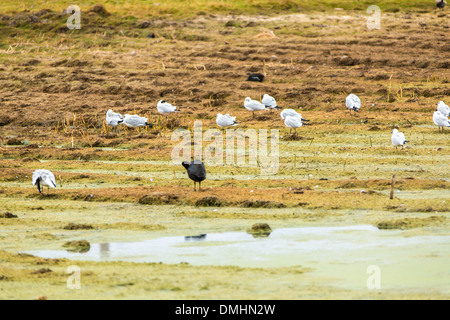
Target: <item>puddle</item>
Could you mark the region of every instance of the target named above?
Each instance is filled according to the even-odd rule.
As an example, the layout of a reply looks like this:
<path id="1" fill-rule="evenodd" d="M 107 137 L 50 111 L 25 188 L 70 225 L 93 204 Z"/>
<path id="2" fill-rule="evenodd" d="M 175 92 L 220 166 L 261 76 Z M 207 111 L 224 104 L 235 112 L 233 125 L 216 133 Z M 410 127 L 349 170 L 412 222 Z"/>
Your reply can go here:
<path id="1" fill-rule="evenodd" d="M 146 262 L 162 262 L 168 264 L 176 264 L 184 262 L 194 265 L 212 265 L 266 268 L 300 266 L 304 268 L 310 268 L 312 273 L 324 279 L 329 279 L 330 283 L 348 288 L 366 288 L 366 281 L 370 275 L 367 271 L 369 266 L 377 266 L 380 270 L 383 287 L 429 287 L 445 292 L 450 292 L 450 244 L 450 235 L 428 235 L 406 236 L 402 230 L 380 230 L 370 225 L 359 226 L 287 228 L 273 230 L 267 238 L 256 238 L 245 232 L 231 232 L 165 237 L 137 242 L 123 242 L 92 244 L 89 252 L 83 254 L 57 250 L 27 251 L 27 253 L 46 258 L 65 258 L 73 260 Z"/>

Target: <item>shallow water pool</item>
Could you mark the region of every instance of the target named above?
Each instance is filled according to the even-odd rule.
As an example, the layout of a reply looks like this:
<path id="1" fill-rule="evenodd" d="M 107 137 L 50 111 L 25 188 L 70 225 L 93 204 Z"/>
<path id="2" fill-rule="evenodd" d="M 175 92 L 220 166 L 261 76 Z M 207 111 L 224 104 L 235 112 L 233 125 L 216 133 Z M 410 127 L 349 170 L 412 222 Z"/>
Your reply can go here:
<path id="1" fill-rule="evenodd" d="M 50 250 L 28 251 L 26 253 L 46 258 L 65 258 L 73 260 L 146 262 L 162 262 L 167 264 L 188 263 L 194 265 L 226 265 L 263 268 L 300 266 L 317 276 L 330 281 L 330 285 L 338 285 L 348 288 L 364 288 L 374 269 L 378 270 L 384 288 L 430 287 L 443 293 L 450 293 L 450 235 L 410 235 L 401 230 L 382 230 L 370 225 L 357 226 L 285 228 L 273 230 L 268 237 L 258 238 L 244 232 L 236 232 L 214 233 L 198 236 L 191 234 L 184 236 L 165 237 L 137 242 L 116 242 L 91 244 L 91 250 L 85 253 L 74 253 L 63 250 Z"/>

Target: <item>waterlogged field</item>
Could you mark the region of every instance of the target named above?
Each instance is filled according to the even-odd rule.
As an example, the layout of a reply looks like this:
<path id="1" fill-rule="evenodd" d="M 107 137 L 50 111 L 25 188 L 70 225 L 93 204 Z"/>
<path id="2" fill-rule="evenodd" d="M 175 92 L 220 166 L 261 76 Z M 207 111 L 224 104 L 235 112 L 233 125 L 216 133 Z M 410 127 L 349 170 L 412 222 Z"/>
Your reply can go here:
<path id="1" fill-rule="evenodd" d="M 105 1 L 105 8 L 85 0 L 81 6 L 81 29 L 67 30 L 65 8 L 59 1 L 22 3 L 2 0 L 0 15 L 0 299 L 444 299 L 450 298 L 449 256 L 450 169 L 450 129 L 440 132 L 431 119 L 438 101 L 450 102 L 449 10 L 437 11 L 429 1 L 381 2 L 381 29 L 367 29 L 367 4 L 360 1 L 324 1 L 313 7 L 308 1 L 276 1 L 270 6 L 259 0 L 246 5 L 238 1 L 166 3 Z M 243 165 L 225 162 L 231 148 L 223 144 L 223 164 L 206 161 L 207 178 L 197 193 L 180 162 L 171 160 L 174 148 L 183 144 L 210 154 L 212 141 L 171 139 L 176 128 L 194 135 L 195 121 L 201 121 L 203 139 L 208 131 L 216 128 L 216 113 L 235 115 L 240 124 L 232 129 L 256 130 L 258 142 L 266 139 L 270 156 L 271 141 L 279 141 L 274 174 L 263 174 L 267 164 L 261 157 L 252 165 L 248 144 Z M 254 120 L 243 104 L 246 96 L 259 100 L 265 92 L 276 98 L 279 106 L 298 110 L 311 123 L 291 134 L 277 111 L 258 111 Z M 109 108 L 117 112 L 147 116 L 155 128 L 110 130 L 103 121 Z M 32 171 L 46 168 L 55 174 L 58 186 L 41 194 L 31 184 Z M 167 118 L 157 113 L 156 104 L 161 98 L 179 107 L 180 112 Z M 410 141 L 405 148 L 395 149 L 390 142 L 391 130 L 397 126 Z M 343 102 L 350 92 L 362 98 L 361 112 L 350 115 Z M 250 229 L 255 223 L 268 223 L 271 234 L 254 238 Z M 70 289 L 70 265 L 79 269 L 80 289 Z M 262 72 L 265 60 L 266 78 L 262 83 L 246 82 L 248 73 Z M 391 183 L 395 174 L 394 199 L 390 199 Z M 227 132 L 217 131 L 225 140 Z"/>

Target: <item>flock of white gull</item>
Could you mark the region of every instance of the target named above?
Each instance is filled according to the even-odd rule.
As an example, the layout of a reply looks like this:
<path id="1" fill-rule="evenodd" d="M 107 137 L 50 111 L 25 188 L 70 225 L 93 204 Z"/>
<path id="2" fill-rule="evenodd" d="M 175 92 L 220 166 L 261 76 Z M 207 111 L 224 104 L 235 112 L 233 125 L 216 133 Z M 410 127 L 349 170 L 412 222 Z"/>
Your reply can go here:
<path id="1" fill-rule="evenodd" d="M 136 115 L 125 114 L 124 116 L 109 109 L 106 115 L 106 123 L 112 127 L 116 127 L 122 123 L 129 127 L 133 128 L 145 126 L 153 126 L 153 124 L 149 123 L 147 118 Z M 255 117 L 255 111 L 259 111 L 267 109 L 282 109 L 277 104 L 276 99 L 265 93 L 261 101 L 254 100 L 249 97 L 245 98 L 244 107 L 253 113 L 253 120 Z M 301 114 L 297 113 L 294 109 L 283 109 L 280 114 L 285 126 L 295 130 L 305 124 L 308 120 L 304 119 Z M 437 105 L 437 110 L 433 115 L 433 121 L 440 129 L 444 130 L 444 127 L 450 127 L 450 122 L 448 118 L 450 115 L 450 107 L 440 100 Z M 224 115 L 220 113 L 216 115 L 216 122 L 219 127 L 223 128 L 239 124 L 234 117 L 228 114 Z M 157 104 L 157 109 L 159 113 L 165 116 L 180 111 L 173 105 L 161 99 Z M 351 94 L 346 97 L 345 103 L 350 112 L 354 111 L 359 112 L 361 105 L 361 101 L 359 97 L 354 94 Z M 405 145 L 406 141 L 403 134 L 396 129 L 393 129 L 392 142 L 394 146 Z"/>
<path id="2" fill-rule="evenodd" d="M 133 128 L 149 126 L 152 128 L 153 124 L 149 123 L 147 118 L 136 115 L 125 114 L 124 116 L 109 109 L 106 115 L 106 123 L 112 127 L 116 127 L 120 124 L 124 124 L 128 127 Z M 255 116 L 255 111 L 270 109 L 281 109 L 277 104 L 275 99 L 266 93 L 260 102 L 249 97 L 245 98 L 244 107 L 253 113 L 253 119 Z M 301 114 L 292 109 L 285 109 L 281 111 L 280 115 L 286 127 L 296 130 L 306 124 L 309 120 L 304 119 Z M 43 185 L 51 188 L 56 188 L 56 183 L 54 175 L 49 170 L 41 169 L 34 172 L 32 178 L 33 187 L 35 184 L 41 194 Z M 437 105 L 437 109 L 433 115 L 433 123 L 438 126 L 440 132 L 445 127 L 450 127 L 450 121 L 448 118 L 450 115 L 450 107 L 440 100 Z M 224 114 L 218 113 L 216 119 L 217 125 L 221 128 L 238 125 L 236 118 L 228 114 Z M 179 111 L 175 106 L 161 99 L 157 104 L 157 108 L 158 112 L 166 117 L 171 114 Z M 354 94 L 350 94 L 346 99 L 345 104 L 350 113 L 353 111 L 359 112 L 361 105 L 361 101 L 359 97 Z M 408 141 L 403 133 L 397 129 L 393 129 L 391 139 L 392 144 L 396 147 L 405 145 Z M 192 169 L 199 170 L 201 177 L 197 180 L 195 171 L 192 175 L 188 170 L 189 177 L 195 181 L 199 182 L 207 177 L 204 173 L 204 166 L 202 162 L 198 169 L 192 163 Z M 182 163 L 185 167 L 189 166 Z"/>

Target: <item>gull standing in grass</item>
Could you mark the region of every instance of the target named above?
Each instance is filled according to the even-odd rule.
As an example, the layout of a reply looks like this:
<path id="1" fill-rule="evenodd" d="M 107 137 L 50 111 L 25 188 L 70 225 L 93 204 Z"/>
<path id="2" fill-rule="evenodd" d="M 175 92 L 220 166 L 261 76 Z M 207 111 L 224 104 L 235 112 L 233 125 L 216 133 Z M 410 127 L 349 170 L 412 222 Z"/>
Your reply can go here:
<path id="1" fill-rule="evenodd" d="M 134 128 L 146 126 L 153 127 L 153 124 L 149 123 L 147 118 L 138 116 L 139 115 L 130 115 L 126 114 L 124 117 L 123 122 L 127 127 Z"/>
<path id="2" fill-rule="evenodd" d="M 403 150 L 403 146 L 408 142 L 410 142 L 405 139 L 405 135 L 401 132 L 398 131 L 398 129 L 393 129 L 391 139 L 392 144 L 394 145 L 397 150 L 397 146 L 399 146 L 401 145 Z"/>
<path id="3" fill-rule="evenodd" d="M 437 105 L 437 111 L 438 111 L 444 115 L 444 116 L 449 117 L 450 115 L 450 107 L 443 102 L 444 101 L 439 101 Z"/>
<path id="4" fill-rule="evenodd" d="M 361 101 L 359 97 L 354 94 L 351 94 L 347 96 L 346 99 L 345 104 L 346 102 L 346 106 L 350 111 L 350 115 L 352 110 L 359 112 L 359 110 L 361 107 Z"/>
<path id="5" fill-rule="evenodd" d="M 184 168 L 185 167 L 187 171 L 189 178 L 194 181 L 194 191 L 196 191 L 196 184 L 198 181 L 199 185 L 199 192 L 201 188 L 201 182 L 206 179 L 206 170 L 203 162 L 198 160 L 195 160 L 190 162 L 186 161 L 181 162 Z"/>
<path id="6" fill-rule="evenodd" d="M 110 108 L 107 112 L 106 117 L 106 122 L 107 124 L 115 129 L 117 128 L 118 124 L 122 123 L 123 121 L 123 117 L 121 114 L 113 112 Z"/>
<path id="7" fill-rule="evenodd" d="M 287 116 L 300 117 L 301 120 L 306 122 L 310 121 L 309 120 L 302 118 L 302 115 L 298 113 L 293 109 L 284 109 L 280 114 L 280 115 L 283 120 L 285 120 Z"/>
<path id="8" fill-rule="evenodd" d="M 285 126 L 290 127 L 290 133 L 293 128 L 296 135 L 296 129 L 304 125 L 308 125 L 307 124 L 303 124 L 301 116 L 286 116 L 285 121 Z"/>
<path id="9" fill-rule="evenodd" d="M 219 127 L 235 126 L 239 123 L 237 122 L 236 121 L 236 117 L 233 117 L 228 114 L 223 115 L 220 113 L 218 113 L 216 118 L 216 122 Z"/>
<path id="10" fill-rule="evenodd" d="M 48 170 L 43 169 L 39 169 L 34 171 L 32 177 L 32 186 L 37 185 L 37 190 L 38 188 L 39 193 L 42 193 L 42 188 L 40 187 L 45 185 L 48 186 L 48 191 L 50 187 L 52 188 L 56 188 L 56 183 L 54 174 Z"/>
<path id="11" fill-rule="evenodd" d="M 282 108 L 278 106 L 275 99 L 269 95 L 268 94 L 264 94 L 264 95 L 261 102 L 265 105 L 265 107 L 278 110 L 279 109 L 281 109 Z"/>
<path id="12" fill-rule="evenodd" d="M 444 131 L 444 127 L 450 127 L 450 122 L 448 118 L 443 114 L 439 111 L 435 111 L 433 115 L 433 121 L 438 127 L 440 132 L 442 126 L 442 131 Z"/>
<path id="13" fill-rule="evenodd" d="M 253 100 L 249 97 L 247 97 L 244 102 L 244 107 L 248 110 L 253 112 L 253 118 L 253 119 L 255 118 L 255 114 L 254 112 L 257 111 L 266 109 L 266 106 L 258 101 L 254 100 Z"/>
<path id="14" fill-rule="evenodd" d="M 158 112 L 165 116 L 167 122 L 167 115 L 168 115 L 175 112 L 179 112 L 176 107 L 169 103 L 168 103 L 164 100 L 160 100 L 157 104 L 157 108 Z"/>

